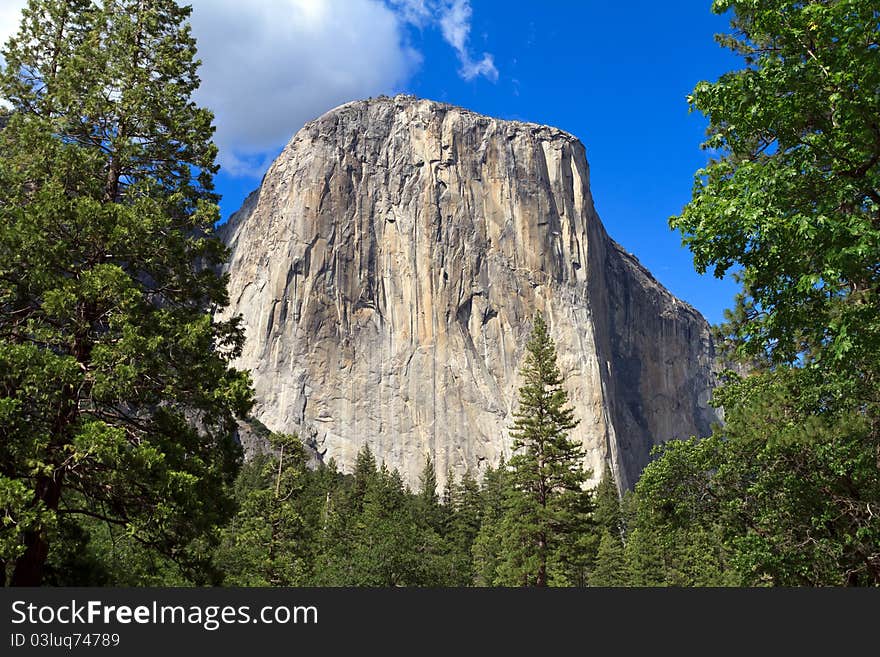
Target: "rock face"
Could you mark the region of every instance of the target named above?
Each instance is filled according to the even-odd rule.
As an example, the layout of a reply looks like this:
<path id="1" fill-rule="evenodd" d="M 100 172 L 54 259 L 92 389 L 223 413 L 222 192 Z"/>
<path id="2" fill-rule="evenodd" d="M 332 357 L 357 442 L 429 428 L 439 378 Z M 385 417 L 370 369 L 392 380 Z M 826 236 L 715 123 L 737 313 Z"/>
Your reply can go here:
<path id="1" fill-rule="evenodd" d="M 671 296 L 637 261 L 608 237 L 594 209 L 584 148 L 574 136 L 547 126 L 493 119 L 444 104 L 402 96 L 347 103 L 303 127 L 271 166 L 262 183 L 220 232 L 231 249 L 229 314 L 243 314 L 248 339 L 238 366 L 251 370 L 257 394 L 256 418 L 272 430 L 298 432 L 347 470 L 364 444 L 414 486 L 428 454 L 433 457 L 441 482 L 447 470 L 478 472 L 511 452 L 509 436 L 524 348 L 535 312 L 542 312 L 550 325 L 568 391 L 581 423 L 571 435 L 584 444 L 595 481 L 609 461 L 622 487 L 631 487 L 648 461 L 651 446 L 668 439 L 707 434 L 716 416 L 708 402 L 713 382 L 713 349 L 707 323 L 693 308 Z"/>

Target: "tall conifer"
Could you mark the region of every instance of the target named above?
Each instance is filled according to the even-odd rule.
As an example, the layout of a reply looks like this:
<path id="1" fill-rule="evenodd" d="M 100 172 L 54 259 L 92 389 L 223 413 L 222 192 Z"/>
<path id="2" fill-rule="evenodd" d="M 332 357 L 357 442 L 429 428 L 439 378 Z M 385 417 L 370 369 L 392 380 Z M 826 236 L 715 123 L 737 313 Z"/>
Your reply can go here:
<path id="1" fill-rule="evenodd" d="M 236 321 L 212 322 L 212 311 L 227 303 L 226 282 L 214 269 L 225 258 L 225 247 L 209 234 L 219 215 L 211 179 L 216 170 L 211 113 L 190 100 L 199 83 L 195 44 L 187 21 L 190 9 L 170 0 L 29 0 L 19 30 L 2 51 L 7 65 L 0 75 L 0 97 L 12 107 L 11 119 L 0 134 L 0 498 L 5 521 L 0 538 L 0 561 L 10 564 L 11 584 L 39 584 L 59 519 L 90 517 L 120 528 L 151 549 L 160 550 L 180 564 L 194 564 L 193 539 L 205 536 L 232 511 L 222 487 L 234 476 L 239 452 L 232 436 L 233 416 L 246 413 L 252 400 L 248 377 L 230 367 L 244 337 Z"/>
<path id="2" fill-rule="evenodd" d="M 509 463 L 511 482 L 504 520 L 504 553 L 499 572 L 501 584 L 542 586 L 573 583 L 566 573 L 569 565 L 577 561 L 583 537 L 590 527 L 591 493 L 582 489 L 589 475 L 583 468 L 583 448 L 567 436 L 577 424 L 556 360 L 556 350 L 543 317 L 537 314 L 531 336 L 526 347 L 526 357 L 522 372 L 524 382 L 519 391 L 519 406 L 511 432 L 513 440 L 513 455 Z"/>

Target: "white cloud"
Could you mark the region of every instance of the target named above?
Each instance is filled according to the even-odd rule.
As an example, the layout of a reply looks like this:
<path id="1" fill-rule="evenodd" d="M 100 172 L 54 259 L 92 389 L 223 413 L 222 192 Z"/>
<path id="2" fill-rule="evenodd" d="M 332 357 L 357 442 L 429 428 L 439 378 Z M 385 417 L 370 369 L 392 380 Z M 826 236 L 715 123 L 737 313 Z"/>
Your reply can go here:
<path id="1" fill-rule="evenodd" d="M 260 174 L 265 168 L 268 151 L 273 151 L 307 121 L 342 102 L 383 93 L 393 93 L 407 81 L 420 63 L 420 55 L 407 45 L 402 18 L 379 0 L 262 0 L 251 2 L 236 0 L 193 0 L 192 24 L 203 63 L 201 70 L 202 84 L 196 99 L 216 112 L 216 140 L 221 150 L 220 162 L 231 174 Z"/>
<path id="2" fill-rule="evenodd" d="M 417 15 L 410 13 L 407 19 L 381 0 L 179 0 L 193 5 L 192 26 L 198 43 L 202 84 L 196 95 L 196 101 L 214 111 L 221 165 L 231 174 L 260 176 L 271 156 L 302 124 L 342 102 L 400 90 L 421 63 L 421 55 L 407 44 L 405 24 Z M 0 0 L 0 39 L 4 43 L 18 28 L 21 11 L 27 0 Z"/>
<path id="3" fill-rule="evenodd" d="M 416 26 L 422 28 L 431 22 L 435 9 L 429 4 L 432 0 L 387 0 L 389 4 L 403 20 Z"/>
<path id="4" fill-rule="evenodd" d="M 488 53 L 484 53 L 482 58 L 477 61 L 472 60 L 469 58 L 462 58 L 462 67 L 460 72 L 467 81 L 481 75 L 493 81 L 497 81 L 499 74 L 494 62 L 493 56 Z"/>
<path id="5" fill-rule="evenodd" d="M 468 0 L 241 0 L 190 0 L 194 7 L 192 22 L 198 42 L 203 84 L 197 99 L 215 111 L 221 164 L 232 174 L 257 175 L 263 171 L 277 148 L 306 121 L 345 101 L 392 92 L 402 88 L 421 63 L 421 55 L 407 44 L 405 23 L 421 28 L 436 26 L 458 55 L 461 76 L 468 80 L 481 76 L 497 81 L 498 73 L 490 53 L 474 60 L 467 49 L 472 11 Z"/>
<path id="6" fill-rule="evenodd" d="M 499 76 L 491 54 L 473 57 L 469 50 L 472 10 L 469 0 L 178 0 L 193 5 L 192 25 L 198 43 L 202 83 L 195 100 L 214 110 L 221 164 L 230 174 L 260 176 L 277 149 L 307 121 L 346 101 L 402 90 L 421 63 L 421 55 L 408 43 L 407 26 L 439 29 L 458 57 L 460 75 L 469 81 L 479 76 L 495 81 Z M 1 0 L 0 5 L 0 40 L 4 41 L 17 30 L 21 10 L 27 0 Z"/>
<path id="7" fill-rule="evenodd" d="M 459 73 L 465 80 L 471 80 L 479 76 L 483 76 L 492 81 L 497 81 L 499 74 L 491 54 L 485 52 L 477 60 L 471 55 L 468 42 L 471 28 L 472 8 L 469 0 L 387 0 L 403 20 L 421 28 L 434 23 L 440 27 L 444 40 L 455 50 L 461 66 Z"/>
<path id="8" fill-rule="evenodd" d="M 446 40 L 457 52 L 466 54 L 466 47 L 470 29 L 470 20 L 473 13 L 468 0 L 453 0 L 445 6 L 440 21 L 443 35 Z"/>
<path id="9" fill-rule="evenodd" d="M 473 59 L 468 48 L 468 41 L 471 25 L 472 11 L 469 0 L 448 0 L 441 6 L 440 25 L 444 39 L 455 49 L 461 64 L 460 73 L 467 81 L 481 75 L 493 81 L 498 80 L 498 72 L 491 54 L 483 53 L 482 57 L 478 60 Z"/>

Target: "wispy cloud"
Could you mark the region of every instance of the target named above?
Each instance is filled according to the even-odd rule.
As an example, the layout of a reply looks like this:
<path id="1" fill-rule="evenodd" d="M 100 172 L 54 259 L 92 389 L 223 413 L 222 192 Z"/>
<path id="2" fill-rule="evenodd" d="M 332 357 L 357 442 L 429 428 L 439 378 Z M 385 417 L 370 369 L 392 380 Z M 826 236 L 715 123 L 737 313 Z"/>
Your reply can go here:
<path id="1" fill-rule="evenodd" d="M 492 81 L 497 81 L 499 74 L 492 55 L 484 52 L 480 57 L 473 57 L 469 48 L 469 40 L 473 10 L 469 0 L 386 0 L 402 20 L 420 28 L 436 25 L 440 28 L 444 40 L 454 49 L 460 64 L 459 74 L 465 79 L 470 80 L 482 76 Z"/>
<path id="2" fill-rule="evenodd" d="M 464 79 L 469 80 L 479 76 L 483 76 L 492 81 L 496 81 L 499 74 L 492 55 L 484 52 L 479 59 L 474 59 L 469 50 L 468 43 L 471 26 L 472 11 L 469 0 L 449 0 L 441 4 L 439 21 L 444 39 L 455 49 L 461 65 L 460 73 Z"/>
<path id="3" fill-rule="evenodd" d="M 405 21 L 416 26 L 421 28 L 426 26 L 432 21 L 435 11 L 434 0 L 387 0 L 388 5 Z"/>

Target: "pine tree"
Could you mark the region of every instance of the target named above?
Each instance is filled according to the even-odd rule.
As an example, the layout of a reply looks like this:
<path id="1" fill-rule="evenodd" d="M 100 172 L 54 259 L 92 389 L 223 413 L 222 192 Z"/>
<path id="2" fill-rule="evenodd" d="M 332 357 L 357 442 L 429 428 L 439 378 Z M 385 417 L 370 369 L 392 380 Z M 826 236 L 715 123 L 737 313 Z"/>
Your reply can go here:
<path id="1" fill-rule="evenodd" d="M 378 468 L 377 463 L 369 445 L 364 445 L 358 453 L 356 457 L 353 475 L 353 487 L 350 502 L 350 506 L 355 510 L 359 512 L 362 510 L 365 497 L 371 482 L 378 475 Z"/>
<path id="2" fill-rule="evenodd" d="M 623 535 L 623 522 L 621 504 L 617 486 L 610 467 L 607 463 L 602 478 L 596 488 L 594 519 L 597 527 L 619 537 Z"/>
<path id="3" fill-rule="evenodd" d="M 358 455 L 353 476 L 346 477 L 342 486 L 326 493 L 318 519 L 319 548 L 315 555 L 314 583 L 326 586 L 437 586 L 442 584 L 442 543 L 438 535 L 427 526 L 420 512 L 422 497 L 407 490 L 398 471 L 389 471 L 384 464 L 377 469 L 370 448 L 364 447 Z"/>
<path id="4" fill-rule="evenodd" d="M 412 519 L 410 501 L 398 470 L 391 471 L 383 464 L 375 477 L 371 479 L 367 488 L 362 513 L 359 518 L 353 544 L 351 584 L 359 586 L 389 587 L 396 586 L 416 586 L 424 583 L 421 576 L 424 566 L 417 549 L 418 540 L 417 529 Z"/>
<path id="5" fill-rule="evenodd" d="M 582 489 L 589 475 L 582 466 L 583 448 L 568 438 L 569 431 L 578 426 L 556 362 L 556 350 L 543 317 L 537 314 L 531 336 L 526 347 L 527 354 L 522 372 L 524 383 L 519 392 L 519 406 L 511 432 L 514 452 L 509 464 L 511 483 L 504 519 L 504 553 L 500 573 L 503 584 L 545 586 L 549 584 L 576 584 L 581 582 L 571 581 L 572 568 L 579 569 L 584 546 L 582 541 L 590 526 L 591 494 Z"/>
<path id="6" fill-rule="evenodd" d="M 619 571 L 626 568 L 624 548 L 625 525 L 622 506 L 617 487 L 610 465 L 606 463 L 602 478 L 595 490 L 595 508 L 593 512 L 594 531 L 590 536 L 589 541 L 585 540 L 585 552 L 591 556 L 585 561 L 587 568 L 590 572 L 587 579 L 591 585 L 608 586 L 622 585 L 626 578 Z M 612 545 L 605 535 L 615 538 L 616 543 Z M 613 563 L 604 563 L 609 559 L 613 559 Z"/>
<path id="7" fill-rule="evenodd" d="M 455 492 L 452 496 L 452 506 L 447 534 L 452 572 L 451 583 L 456 586 L 472 586 L 475 580 L 473 548 L 482 523 L 482 499 L 479 486 L 470 471 L 466 471 L 459 485 L 452 487 Z"/>
<path id="8" fill-rule="evenodd" d="M 194 42 L 187 21 L 190 11 L 171 0 L 29 0 L 18 32 L 5 47 L 6 68 L 0 74 L 0 97 L 13 108 L 8 124 L 0 133 L 0 496 L 5 522 L 0 537 L 0 560 L 10 565 L 12 584 L 39 584 L 58 519 L 92 518 L 116 527 L 180 564 L 197 567 L 208 554 L 199 546 L 234 509 L 222 490 L 236 472 L 240 451 L 233 439 L 234 415 L 245 415 L 252 401 L 248 377 L 229 367 L 244 338 L 237 322 L 213 322 L 211 312 L 227 303 L 225 279 L 214 272 L 226 250 L 210 232 L 219 215 L 211 180 L 216 168 L 210 113 L 189 100 L 199 84 Z"/>
<path id="9" fill-rule="evenodd" d="M 217 560 L 225 576 L 225 583 L 234 586 L 301 586 L 311 581 L 311 546 L 314 540 L 311 526 L 303 511 L 310 505 L 307 496 L 307 483 L 308 476 L 305 451 L 298 437 L 273 433 L 269 440 L 277 454 L 257 459 L 245 466 L 236 483 L 236 496 L 239 501 L 239 511 L 223 532 Z"/>
<path id="10" fill-rule="evenodd" d="M 504 512 L 504 506 L 508 493 L 509 477 L 503 457 L 496 469 L 489 465 L 483 477 L 480 490 L 481 506 L 481 518 L 480 527 L 472 547 L 472 552 L 475 578 L 474 585 L 483 587 L 494 586 L 500 582 L 499 569 L 502 557 L 502 544 Z"/>
<path id="11" fill-rule="evenodd" d="M 419 490 L 412 501 L 411 508 L 413 516 L 412 523 L 414 530 L 414 547 L 420 570 L 418 577 L 419 583 L 427 585 L 442 585 L 448 583 L 450 567 L 449 546 L 444 536 L 452 510 L 448 507 L 441 505 L 435 466 L 432 457 L 427 454 L 424 467 L 419 479 Z"/>
<path id="12" fill-rule="evenodd" d="M 594 586 L 607 587 L 627 585 L 627 564 L 624 552 L 624 547 L 619 535 L 613 534 L 607 529 L 603 529 L 597 552 L 595 567 L 590 576 L 590 584 Z"/>
<path id="13" fill-rule="evenodd" d="M 457 501 L 456 497 L 458 492 L 452 467 L 451 466 L 447 468 L 446 477 L 446 481 L 441 499 L 441 502 L 443 506 L 449 509 L 455 508 Z"/>
<path id="14" fill-rule="evenodd" d="M 353 474 L 346 476 L 335 486 L 325 492 L 320 511 L 318 546 L 315 559 L 315 584 L 323 586 L 350 586 L 359 582 L 359 564 L 353 562 L 360 534 L 365 503 L 368 491 L 379 474 L 375 458 L 368 445 L 364 445 L 356 456 Z M 336 469 L 335 462 L 327 466 Z"/>
<path id="15" fill-rule="evenodd" d="M 441 508 L 438 492 L 438 483 L 433 460 L 429 454 L 425 459 L 425 464 L 419 478 L 419 490 L 417 496 L 417 506 L 422 522 L 435 532 L 441 532 L 443 528 L 443 514 L 445 510 Z"/>

